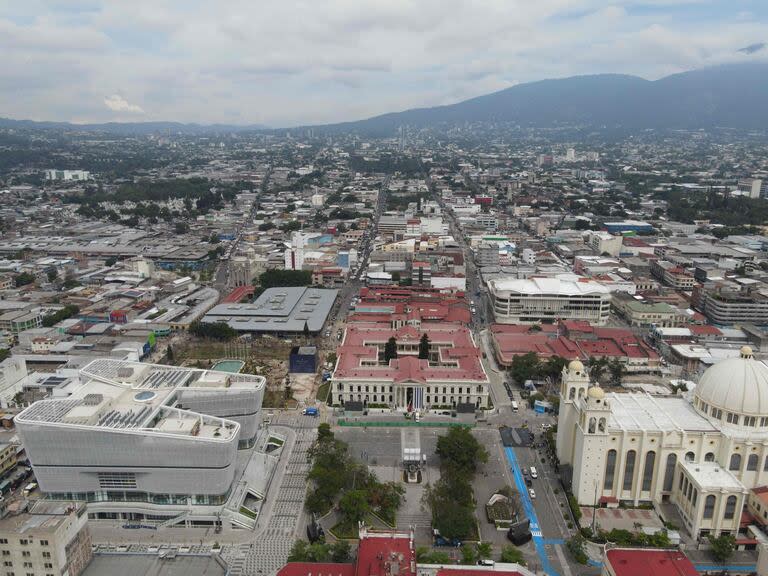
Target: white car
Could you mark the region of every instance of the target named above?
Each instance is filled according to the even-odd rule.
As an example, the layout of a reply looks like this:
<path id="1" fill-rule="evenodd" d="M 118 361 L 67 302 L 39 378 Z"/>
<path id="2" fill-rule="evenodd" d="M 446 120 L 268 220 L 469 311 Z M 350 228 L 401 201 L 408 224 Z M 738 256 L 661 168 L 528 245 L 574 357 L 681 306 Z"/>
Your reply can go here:
<path id="1" fill-rule="evenodd" d="M 531 499 L 536 499 L 536 495 L 534 489 L 530 488 L 532 489 L 529 489 L 529 495 Z"/>

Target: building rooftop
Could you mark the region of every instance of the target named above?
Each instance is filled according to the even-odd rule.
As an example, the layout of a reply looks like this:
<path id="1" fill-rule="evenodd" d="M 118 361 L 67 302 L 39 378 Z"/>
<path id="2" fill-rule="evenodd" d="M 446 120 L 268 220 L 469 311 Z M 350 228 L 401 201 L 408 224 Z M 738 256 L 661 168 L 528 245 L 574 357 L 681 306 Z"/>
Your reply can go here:
<path id="1" fill-rule="evenodd" d="M 348 327 L 342 344 L 338 350 L 339 357 L 333 378 L 355 379 L 388 380 L 396 382 L 411 381 L 420 382 L 449 380 L 487 382 L 488 378 L 481 362 L 481 352 L 475 343 L 469 330 L 463 325 L 442 323 L 438 324 L 422 324 L 419 330 L 409 325 L 395 330 L 380 324 L 353 324 Z M 390 337 L 395 337 L 399 345 L 411 345 L 413 354 L 400 352 L 400 356 L 384 364 L 379 355 Z M 429 337 L 432 350 L 438 349 L 438 360 L 420 360 L 416 355 L 421 337 L 426 333 Z"/>
<path id="2" fill-rule="evenodd" d="M 248 332 L 302 332 L 306 324 L 311 332 L 319 332 L 322 328 L 338 294 L 338 290 L 300 287 L 281 287 L 266 289 L 253 304 L 242 304 L 228 303 L 215 306 L 203 317 L 203 322 L 214 322 L 223 321 L 236 330 Z"/>
<path id="3" fill-rule="evenodd" d="M 608 393 L 605 400 L 611 407 L 611 414 L 608 424 L 608 428 L 618 430 L 661 432 L 674 431 L 717 431 L 713 424 L 706 418 L 697 412 L 688 400 L 680 397 L 658 397 L 645 393 Z"/>
<path id="4" fill-rule="evenodd" d="M 729 471 L 716 462 L 680 462 L 680 465 L 684 468 L 686 472 L 700 487 L 703 490 L 709 491 L 713 490 L 740 491 L 744 490 L 743 484 Z"/>
<path id="5" fill-rule="evenodd" d="M 610 290 L 602 284 L 583 278 L 574 281 L 558 278 L 533 277 L 526 279 L 502 278 L 489 280 L 489 284 L 493 292 L 510 292 L 531 295 L 549 294 L 563 296 L 602 295 L 610 294 Z"/>
<path id="6" fill-rule="evenodd" d="M 265 385 L 264 377 L 107 359 L 96 359 L 80 370 L 78 382 L 73 379 L 68 397 L 42 400 L 33 404 L 17 416 L 17 422 L 43 422 L 68 426 L 85 426 L 191 436 L 226 441 L 239 432 L 239 425 L 233 421 L 208 416 L 177 408 L 181 389 L 198 391 L 216 389 L 258 389 Z"/>
<path id="7" fill-rule="evenodd" d="M 224 562 L 218 558 L 213 556 L 172 554 L 162 557 L 157 554 L 102 554 L 96 553 L 90 563 L 81 576 L 102 576 L 106 574 L 113 576 L 155 576 L 161 574 L 165 576 L 224 576 L 229 573 Z M 315 571 L 314 576 L 321 576 Z"/>
<path id="8" fill-rule="evenodd" d="M 28 511 L 16 515 L 12 514 L 0 519 L 0 532 L 11 532 L 21 535 L 32 532 L 38 534 L 45 532 L 54 533 L 62 523 L 67 521 L 70 514 L 74 512 L 80 514 L 86 513 L 85 503 L 81 502 L 42 500 L 36 500 Z"/>
<path id="9" fill-rule="evenodd" d="M 684 554 L 677 550 L 630 549 L 614 548 L 606 552 L 606 561 L 615 576 L 700 576 L 698 572 L 692 563 Z"/>

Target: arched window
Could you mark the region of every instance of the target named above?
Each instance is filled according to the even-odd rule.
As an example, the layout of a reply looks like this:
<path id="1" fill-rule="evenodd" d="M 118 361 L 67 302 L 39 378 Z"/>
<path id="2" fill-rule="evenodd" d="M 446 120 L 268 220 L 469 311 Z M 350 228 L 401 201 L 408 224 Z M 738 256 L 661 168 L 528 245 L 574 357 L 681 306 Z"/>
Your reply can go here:
<path id="1" fill-rule="evenodd" d="M 655 451 L 649 451 L 646 455 L 642 481 L 642 485 L 641 490 L 646 491 L 650 491 L 654 472 L 655 464 L 655 459 L 656 455 Z"/>
<path id="2" fill-rule="evenodd" d="M 705 462 L 714 462 L 715 457 L 714 453 L 710 452 L 708 452 L 705 456 Z"/>
<path id="3" fill-rule="evenodd" d="M 693 484 L 692 483 L 688 483 L 687 488 L 687 494 L 686 496 L 689 501 L 691 501 L 692 497 L 693 488 Z"/>
<path id="4" fill-rule="evenodd" d="M 690 451 L 685 454 L 685 461 L 688 462 L 694 462 L 695 458 L 695 453 Z"/>
<path id="5" fill-rule="evenodd" d="M 664 482 L 663 489 L 668 492 L 672 490 L 673 486 L 675 467 L 676 469 L 677 456 L 673 453 L 668 455 L 666 461 Z"/>
<path id="6" fill-rule="evenodd" d="M 741 466 L 741 454 L 735 453 L 731 455 L 729 466 L 729 470 L 736 471 L 740 470 Z"/>
<path id="7" fill-rule="evenodd" d="M 604 490 L 613 490 L 617 453 L 616 449 L 612 449 L 607 452 L 605 471 L 604 484 Z"/>
<path id="8" fill-rule="evenodd" d="M 716 499 L 715 495 L 708 495 L 705 500 L 705 504 L 703 512 L 703 519 L 709 519 L 713 518 L 714 510 Z"/>
<path id="9" fill-rule="evenodd" d="M 736 509 L 737 497 L 732 495 L 727 498 L 726 503 L 724 514 L 724 519 L 729 520 L 734 518 Z"/>
<path id="10" fill-rule="evenodd" d="M 598 431 L 601 432 L 605 432 L 606 426 L 606 418 L 600 418 L 598 422 Z"/>
<path id="11" fill-rule="evenodd" d="M 697 503 L 698 492 L 695 488 L 693 491 L 692 506 L 696 507 Z"/>
<path id="12" fill-rule="evenodd" d="M 748 458 L 747 465 L 747 471 L 756 471 L 758 467 L 758 455 L 756 454 L 750 454 Z"/>
<path id="13" fill-rule="evenodd" d="M 623 490 L 627 491 L 631 491 L 633 483 L 634 472 L 636 456 L 636 451 L 630 450 L 626 456 L 624 476 L 623 483 Z"/>
<path id="14" fill-rule="evenodd" d="M 768 457 L 767 455 L 764 462 L 764 466 L 763 471 L 768 471 Z"/>
<path id="15" fill-rule="evenodd" d="M 569 400 L 573 400 L 575 397 L 576 392 L 576 388 L 571 388 L 569 392 L 569 397 L 568 395 Z"/>
<path id="16" fill-rule="evenodd" d="M 596 418 L 592 416 L 589 420 L 588 433 L 592 434 L 595 433 L 596 427 Z"/>

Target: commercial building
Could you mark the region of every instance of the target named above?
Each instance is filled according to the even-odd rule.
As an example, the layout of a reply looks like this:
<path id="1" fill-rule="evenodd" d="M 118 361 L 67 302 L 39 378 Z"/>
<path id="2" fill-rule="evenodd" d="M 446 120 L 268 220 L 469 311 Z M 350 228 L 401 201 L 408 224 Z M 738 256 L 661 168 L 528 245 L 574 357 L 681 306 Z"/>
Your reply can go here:
<path id="1" fill-rule="evenodd" d="M 644 327 L 652 325 L 664 327 L 679 326 L 690 322 L 690 317 L 680 310 L 664 302 L 653 302 L 645 299 L 637 298 L 627 294 L 614 294 L 612 304 L 616 312 L 621 316 L 632 326 Z"/>
<path id="2" fill-rule="evenodd" d="M 650 233 L 654 232 L 654 227 L 646 222 L 630 220 L 625 221 L 613 222 L 605 222 L 604 226 L 607 231 L 612 234 L 620 234 L 629 232 L 646 233 Z"/>
<path id="3" fill-rule="evenodd" d="M 574 361 L 563 370 L 557 438 L 557 454 L 575 498 L 583 505 L 651 503 L 659 507 L 665 502 L 673 503 L 683 522 L 683 528 L 695 538 L 703 538 L 708 535 L 737 534 L 749 489 L 768 484 L 768 366 L 754 359 L 751 348 L 743 347 L 740 357 L 720 361 L 705 372 L 692 393 L 685 396 L 659 397 L 638 393 L 608 393 L 591 382 L 582 362 Z"/>
<path id="4" fill-rule="evenodd" d="M 592 250 L 601 255 L 606 253 L 612 256 L 618 256 L 621 252 L 623 237 L 619 235 L 615 235 L 602 231 L 593 231 L 585 234 L 585 242 Z"/>
<path id="5" fill-rule="evenodd" d="M 651 273 L 662 282 L 676 290 L 690 290 L 695 286 L 696 281 L 693 275 L 681 267 L 671 262 L 663 260 L 653 260 L 650 266 Z"/>
<path id="6" fill-rule="evenodd" d="M 744 285 L 740 286 L 732 283 L 717 283 L 703 287 L 697 296 L 699 307 L 711 323 L 718 325 L 743 324 L 768 325 L 768 299 L 761 291 L 753 290 L 751 285 Z"/>
<path id="7" fill-rule="evenodd" d="M 302 333 L 306 325 L 311 333 L 317 333 L 321 331 L 337 297 L 339 290 L 296 287 L 267 288 L 252 304 L 221 304 L 211 308 L 203 318 L 203 322 L 225 322 L 232 328 L 240 332 L 279 334 Z"/>
<path id="8" fill-rule="evenodd" d="M 28 509 L 11 510 L 5 501 L 0 502 L 0 552 L 6 575 L 19 574 L 30 576 L 80 576 L 88 565 L 92 557 L 91 541 L 85 503 L 38 500 Z"/>
<path id="9" fill-rule="evenodd" d="M 332 377 L 333 403 L 343 405 L 349 402 L 359 402 L 364 407 L 387 407 L 400 411 L 424 411 L 437 408 L 448 409 L 463 405 L 478 409 L 488 407 L 489 380 L 481 361 L 481 353 L 474 340 L 471 332 L 466 326 L 446 323 L 434 324 L 422 323 L 418 329 L 410 325 L 394 329 L 382 324 L 352 324 L 348 326 L 342 343 L 338 350 L 338 359 Z M 423 360 L 418 357 L 421 338 L 425 333 L 430 340 L 429 357 Z M 396 339 L 397 356 L 385 361 L 385 349 L 390 338 Z"/>
<path id="10" fill-rule="evenodd" d="M 597 325 L 604 325 L 608 319 L 610 311 L 611 294 L 608 288 L 599 283 L 585 279 L 569 280 L 554 278 L 533 277 L 528 279 L 503 278 L 490 280 L 488 284 L 496 321 L 501 323 L 522 324 L 532 324 L 553 323 L 560 320 L 585 320 Z"/>
<path id="11" fill-rule="evenodd" d="M 245 491 L 234 490 L 240 480 L 237 455 L 238 449 L 254 446 L 261 428 L 261 407 L 265 386 L 264 377 L 104 359 L 97 359 L 86 365 L 68 387 L 53 398 L 36 402 L 16 416 L 15 422 L 41 490 L 50 498 L 89 502 L 89 514 L 97 518 L 181 522 L 215 522 L 223 514 L 235 518 L 240 505 L 232 499 L 245 496 Z"/>
<path id="12" fill-rule="evenodd" d="M 45 171 L 45 179 L 51 181 L 61 180 L 64 181 L 81 181 L 90 180 L 91 178 L 90 172 L 81 170 L 65 170 L 49 169 Z"/>

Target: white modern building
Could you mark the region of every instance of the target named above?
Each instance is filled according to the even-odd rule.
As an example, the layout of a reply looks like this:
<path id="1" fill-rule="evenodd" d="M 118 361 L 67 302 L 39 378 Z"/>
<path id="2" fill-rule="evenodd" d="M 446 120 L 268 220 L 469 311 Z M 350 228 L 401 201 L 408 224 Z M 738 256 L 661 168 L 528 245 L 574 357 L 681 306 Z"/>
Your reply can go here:
<path id="1" fill-rule="evenodd" d="M 238 450 L 251 448 L 261 436 L 261 407 L 265 386 L 264 377 L 106 359 L 97 359 L 86 365 L 65 389 L 56 391 L 55 397 L 37 402 L 17 415 L 15 422 L 41 490 L 50 498 L 86 501 L 92 518 L 212 524 L 227 516 L 237 524 L 237 513 L 247 490 L 242 488 L 243 467 L 239 465 Z"/>
<path id="2" fill-rule="evenodd" d="M 81 170 L 65 170 L 49 169 L 45 171 L 45 179 L 51 181 L 61 180 L 66 181 L 81 181 L 90 180 L 91 178 L 90 172 Z"/>
<path id="3" fill-rule="evenodd" d="M 585 243 L 594 251 L 598 254 L 607 254 L 614 257 L 618 256 L 621 252 L 623 241 L 622 235 L 614 235 L 604 231 L 589 231 L 584 236 Z"/>
<path id="4" fill-rule="evenodd" d="M 582 362 L 574 361 L 563 371 L 557 437 L 557 453 L 561 467 L 570 468 L 572 492 L 581 505 L 653 504 L 658 508 L 668 502 L 676 508 L 687 532 L 698 538 L 725 533 L 736 534 L 749 489 L 768 484 L 768 366 L 754 359 L 750 348 L 744 346 L 739 357 L 721 361 L 707 370 L 692 393 L 685 396 L 656 397 L 646 393 L 605 393 L 603 389 L 591 383 Z"/>
<path id="5" fill-rule="evenodd" d="M 610 311 L 611 293 L 609 289 L 600 283 L 583 278 L 568 279 L 536 277 L 525 279 L 503 278 L 489 280 L 488 285 L 493 304 L 495 318 L 498 323 L 530 324 L 553 323 L 562 320 L 585 320 L 598 325 L 604 325 L 608 319 Z"/>

